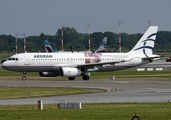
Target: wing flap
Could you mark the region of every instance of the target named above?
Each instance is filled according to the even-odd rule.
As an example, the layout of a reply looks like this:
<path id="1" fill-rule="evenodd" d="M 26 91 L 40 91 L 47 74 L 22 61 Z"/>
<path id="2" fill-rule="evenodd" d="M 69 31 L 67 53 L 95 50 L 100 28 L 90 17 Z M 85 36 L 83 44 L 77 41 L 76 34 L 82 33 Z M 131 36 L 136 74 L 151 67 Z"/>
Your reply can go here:
<path id="1" fill-rule="evenodd" d="M 114 61 L 106 62 L 92 63 L 82 64 L 78 64 L 77 67 L 82 67 L 91 68 L 97 66 L 99 66 L 107 64 L 114 64 L 122 62 L 126 62 L 123 60 L 121 61 Z"/>

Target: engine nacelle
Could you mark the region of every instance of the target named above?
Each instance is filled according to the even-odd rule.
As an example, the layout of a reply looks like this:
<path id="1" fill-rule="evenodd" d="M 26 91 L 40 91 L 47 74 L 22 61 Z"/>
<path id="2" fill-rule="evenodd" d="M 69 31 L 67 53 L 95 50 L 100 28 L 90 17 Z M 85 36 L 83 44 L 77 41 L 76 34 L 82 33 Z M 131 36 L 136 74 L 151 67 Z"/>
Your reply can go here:
<path id="1" fill-rule="evenodd" d="M 58 72 L 39 72 L 39 75 L 42 77 L 53 77 L 60 76 L 60 73 Z"/>
<path id="2" fill-rule="evenodd" d="M 61 68 L 61 76 L 64 77 L 74 77 L 81 76 L 81 70 L 77 68 Z"/>

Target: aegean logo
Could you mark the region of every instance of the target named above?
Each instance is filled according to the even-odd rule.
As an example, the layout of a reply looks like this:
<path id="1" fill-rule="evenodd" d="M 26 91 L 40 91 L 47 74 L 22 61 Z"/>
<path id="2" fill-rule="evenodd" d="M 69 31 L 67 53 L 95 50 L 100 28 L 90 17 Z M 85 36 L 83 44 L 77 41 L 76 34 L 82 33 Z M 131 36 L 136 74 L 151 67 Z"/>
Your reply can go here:
<path id="1" fill-rule="evenodd" d="M 65 74 L 71 74 L 71 71 L 69 71 Z"/>
<path id="2" fill-rule="evenodd" d="M 34 58 L 52 58 L 52 55 L 34 55 Z"/>

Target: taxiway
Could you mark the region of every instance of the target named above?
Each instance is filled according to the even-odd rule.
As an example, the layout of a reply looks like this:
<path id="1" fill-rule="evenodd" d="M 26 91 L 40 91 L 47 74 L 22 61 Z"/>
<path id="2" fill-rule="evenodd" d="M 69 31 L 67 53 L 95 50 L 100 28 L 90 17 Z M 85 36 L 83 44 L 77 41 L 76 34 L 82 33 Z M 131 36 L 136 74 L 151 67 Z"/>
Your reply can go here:
<path id="1" fill-rule="evenodd" d="M 29 80 L 25 81 L 19 80 L 0 80 L 0 86 L 3 87 L 50 87 L 54 88 L 54 87 L 58 88 L 62 87 L 69 88 L 76 88 L 97 89 L 107 89 L 108 91 L 109 92 L 99 93 L 82 94 L 72 95 L 68 95 L 58 96 L 48 97 L 30 98 L 14 99 L 10 99 L 0 100 L 0 105 L 14 105 L 33 104 L 37 104 L 37 101 L 41 99 L 41 101 L 42 99 L 44 104 L 55 104 L 61 102 L 71 102 L 92 103 L 131 103 L 138 102 L 136 103 L 149 102 L 166 102 L 171 101 L 171 81 L 167 79 L 168 80 L 147 80 L 140 79 L 136 80 L 96 80 L 84 81 L 80 80 L 70 81 L 66 80 L 62 81 L 53 81 Z"/>

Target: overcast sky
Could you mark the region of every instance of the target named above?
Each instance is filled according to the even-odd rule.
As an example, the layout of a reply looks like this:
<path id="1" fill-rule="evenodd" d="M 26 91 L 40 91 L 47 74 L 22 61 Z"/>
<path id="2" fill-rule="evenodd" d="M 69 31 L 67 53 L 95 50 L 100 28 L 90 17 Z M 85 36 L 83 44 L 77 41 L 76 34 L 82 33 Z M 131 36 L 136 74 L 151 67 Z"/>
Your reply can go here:
<path id="1" fill-rule="evenodd" d="M 4 34 L 8 35 L 10 34 L 14 36 L 16 33 L 20 35 L 23 33 L 26 33 L 26 36 L 35 35 L 39 35 L 43 33 L 47 35 L 55 35 L 56 31 L 61 28 L 61 25 L 68 27 L 72 27 L 76 29 L 80 33 L 88 33 L 88 29 L 85 25 L 90 24 L 90 29 L 91 33 L 96 32 L 104 32 L 109 31 L 117 33 L 119 32 L 119 21 L 122 21 L 121 27 L 121 31 L 129 34 L 136 33 L 144 33 L 150 25 L 146 22 L 151 19 L 151 24 L 159 26 L 159 31 L 171 31 L 171 0 L 0 0 L 0 35 Z"/>

